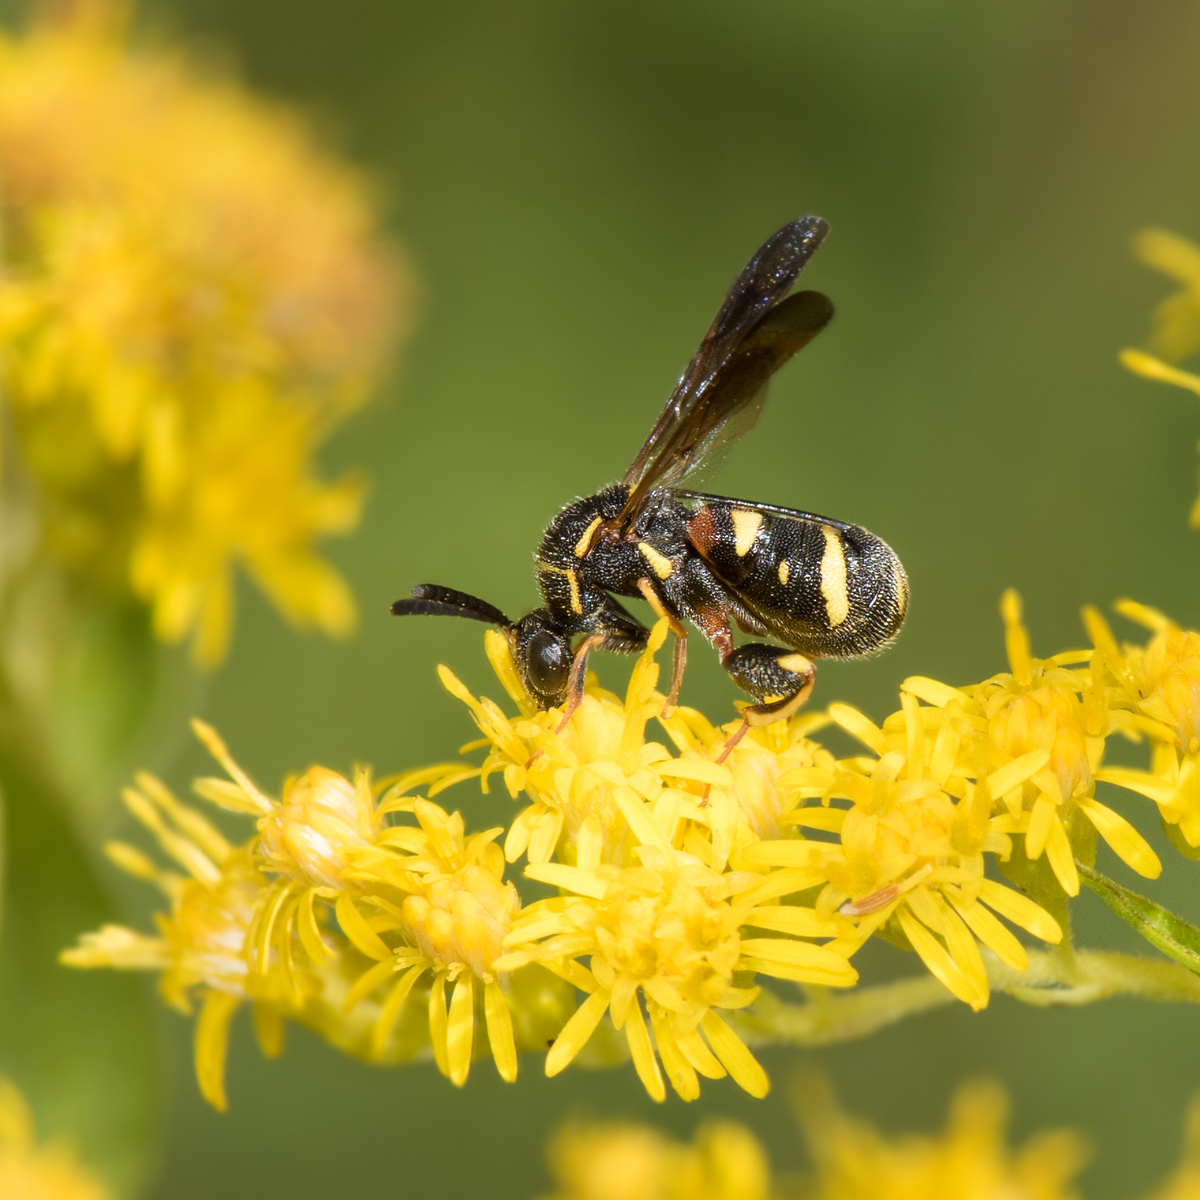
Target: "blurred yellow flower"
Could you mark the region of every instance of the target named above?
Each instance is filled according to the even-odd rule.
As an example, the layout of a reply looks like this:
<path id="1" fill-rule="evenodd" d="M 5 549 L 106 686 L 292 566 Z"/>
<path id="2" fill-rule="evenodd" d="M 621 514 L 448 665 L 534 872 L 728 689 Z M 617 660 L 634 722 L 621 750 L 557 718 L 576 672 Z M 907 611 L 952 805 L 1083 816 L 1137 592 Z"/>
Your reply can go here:
<path id="1" fill-rule="evenodd" d="M 769 1200 L 774 1195 L 767 1158 L 751 1131 L 732 1121 L 715 1121 L 701 1126 L 692 1145 L 678 1144 L 650 1126 L 630 1123 L 578 1123 L 564 1127 L 551 1142 L 548 1155 L 556 1190 L 547 1200 Z"/>
<path id="2" fill-rule="evenodd" d="M 110 1193 L 90 1170 L 80 1163 L 70 1148 L 53 1142 L 43 1145 L 37 1144 L 32 1115 L 25 1099 L 10 1081 L 0 1077 L 0 1195 L 7 1200 L 108 1200 Z"/>
<path id="3" fill-rule="evenodd" d="M 1188 240 L 1168 231 L 1157 229 L 1146 229 L 1137 234 L 1134 240 L 1134 253 L 1141 262 L 1163 272 L 1181 285 L 1181 289 L 1162 302 L 1154 314 L 1151 347 L 1155 353 L 1170 362 L 1177 362 L 1200 351 L 1200 248 Z"/>
<path id="4" fill-rule="evenodd" d="M 325 484 L 310 474 L 316 447 L 376 382 L 404 306 L 403 274 L 377 233 L 372 195 L 358 174 L 319 150 L 299 120 L 169 52 L 131 48 L 114 4 L 75 5 L 68 20 L 38 24 L 25 37 L 0 36 L 0 172 L 6 236 L 0 287 L 0 366 L 23 464 L 33 482 L 44 548 L 80 584 L 132 593 L 151 606 L 156 634 L 172 642 L 192 633 L 195 658 L 209 667 L 224 655 L 232 623 L 233 567 L 242 565 L 290 621 L 343 635 L 354 625 L 354 604 L 342 579 L 313 549 L 316 539 L 354 527 L 364 492 L 359 476 Z"/>
<path id="5" fill-rule="evenodd" d="M 1150 342 L 1152 353 L 1131 349 L 1120 352 L 1120 362 L 1130 371 L 1149 379 L 1182 387 L 1200 395 L 1200 376 L 1172 365 L 1200 351 L 1200 248 L 1190 241 L 1168 231 L 1149 229 L 1138 234 L 1134 243 L 1135 254 L 1143 262 L 1165 273 L 1182 285 L 1181 289 L 1162 302 L 1154 314 L 1154 327 Z M 1190 512 L 1189 522 L 1193 528 L 1200 528 L 1200 497 Z"/>
<path id="6" fill-rule="evenodd" d="M 193 790 L 221 808 L 257 818 L 255 836 L 235 847 L 198 811 L 182 803 L 157 779 L 143 772 L 124 794 L 127 806 L 185 875 L 160 867 L 139 849 L 119 841 L 106 847 L 110 858 L 127 873 L 156 885 L 168 899 L 170 912 L 157 915 L 157 937 L 114 924 L 85 935 L 60 958 L 69 967 L 158 970 L 165 1001 L 187 1015 L 200 1002 L 195 1048 L 197 1077 L 204 1097 L 221 1110 L 226 1106 L 223 1076 L 230 1021 L 241 1004 L 252 1003 L 256 1029 L 264 1054 L 281 1052 L 284 1020 L 300 1021 L 349 1053 L 377 1062 L 401 1062 L 430 1047 L 440 1069 L 458 1085 L 465 1083 L 475 1049 L 474 1025 L 478 1001 L 498 1071 L 509 1082 L 517 1076 L 517 1045 L 542 1047 L 568 1016 L 563 986 L 537 964 L 513 975 L 494 966 L 521 902 L 514 886 L 503 881 L 504 859 L 495 841 L 499 828 L 466 838 L 462 818 L 410 792 L 413 788 L 472 775 L 457 764 L 431 767 L 373 785 L 368 772 L 357 770 L 353 782 L 320 765 L 286 781 L 279 801 L 264 794 L 234 760 L 215 729 L 194 720 L 195 733 L 229 774 L 227 778 L 199 778 Z M 421 984 L 427 992 L 424 1017 L 406 1001 Z M 393 814 L 413 814 L 418 826 L 394 824 Z M 509 1010 L 515 996 L 521 1006 L 519 1031 Z M 446 985 L 454 986 L 447 1011 Z"/>
<path id="7" fill-rule="evenodd" d="M 1144 1200 L 1200 1200 L 1200 1097 L 1195 1097 L 1192 1101 L 1186 1116 L 1182 1160 L 1177 1169 L 1157 1188 L 1147 1196 Z"/>
<path id="8" fill-rule="evenodd" d="M 824 1081 L 808 1080 L 798 1091 L 798 1109 L 814 1170 L 813 1180 L 803 1191 L 804 1200 L 1075 1200 L 1077 1194 L 1070 1184 L 1085 1160 L 1084 1146 L 1077 1134 L 1064 1131 L 1037 1134 L 1016 1152 L 1006 1146 L 1007 1102 L 999 1086 L 984 1081 L 965 1085 L 953 1100 L 945 1131 L 939 1136 L 904 1135 L 889 1137 L 841 1111 Z"/>

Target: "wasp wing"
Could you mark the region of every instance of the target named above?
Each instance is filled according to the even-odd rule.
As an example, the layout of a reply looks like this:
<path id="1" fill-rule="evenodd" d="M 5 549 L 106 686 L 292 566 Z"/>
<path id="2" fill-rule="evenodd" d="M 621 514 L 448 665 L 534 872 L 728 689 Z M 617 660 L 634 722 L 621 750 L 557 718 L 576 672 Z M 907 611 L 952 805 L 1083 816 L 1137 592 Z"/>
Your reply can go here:
<path id="1" fill-rule="evenodd" d="M 654 489 L 675 486 L 753 425 L 765 399 L 765 386 L 771 375 L 828 323 L 833 311 L 830 300 L 818 292 L 804 292 L 785 299 L 798 275 L 829 230 L 822 217 L 804 217 L 790 223 L 765 242 L 737 278 L 714 321 L 623 481 L 631 492 L 624 515 L 634 512 Z"/>

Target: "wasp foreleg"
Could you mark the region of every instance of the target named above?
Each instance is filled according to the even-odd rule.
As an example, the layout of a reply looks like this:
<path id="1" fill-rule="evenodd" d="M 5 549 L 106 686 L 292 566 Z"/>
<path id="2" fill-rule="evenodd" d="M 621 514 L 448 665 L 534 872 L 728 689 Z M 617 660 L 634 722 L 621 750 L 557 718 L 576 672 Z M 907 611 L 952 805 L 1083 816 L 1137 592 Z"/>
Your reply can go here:
<path id="1" fill-rule="evenodd" d="M 812 661 L 796 651 L 760 643 L 750 643 L 722 656 L 722 666 L 737 685 L 757 698 L 759 703 L 742 709 L 742 715 L 750 726 L 763 726 L 789 717 L 808 699 L 815 681 L 815 667 Z"/>
<path id="2" fill-rule="evenodd" d="M 671 631 L 675 637 L 671 689 L 663 703 L 662 714 L 663 719 L 669 718 L 675 709 L 686 665 L 687 655 L 687 631 L 677 615 L 669 611 L 649 580 L 644 578 L 637 581 L 638 589 L 657 616 L 667 620 Z"/>
<path id="3" fill-rule="evenodd" d="M 591 633 L 576 648 L 568 682 L 567 696 L 562 719 L 555 731 L 557 735 L 562 734 L 582 702 L 586 677 L 587 660 L 591 650 L 603 646 L 605 639 L 604 633 Z"/>

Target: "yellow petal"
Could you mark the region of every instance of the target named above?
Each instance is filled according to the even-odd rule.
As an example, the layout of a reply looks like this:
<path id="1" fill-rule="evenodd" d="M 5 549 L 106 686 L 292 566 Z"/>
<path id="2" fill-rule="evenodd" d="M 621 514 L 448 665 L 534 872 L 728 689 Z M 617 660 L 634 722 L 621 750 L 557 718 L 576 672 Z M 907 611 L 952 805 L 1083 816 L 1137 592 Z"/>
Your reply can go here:
<path id="1" fill-rule="evenodd" d="M 257 1041 L 264 1057 L 270 1059 L 278 1058 L 284 1050 L 284 1021 L 278 1010 L 263 1002 L 256 1002 L 252 1008 L 253 1023 Z"/>
<path id="2" fill-rule="evenodd" d="M 946 949 L 928 929 L 903 907 L 896 912 L 898 921 L 913 947 L 932 974 L 955 996 L 974 1007 L 976 990 L 964 976 Z"/>
<path id="3" fill-rule="evenodd" d="M 314 889 L 310 887 L 305 890 L 301 897 L 297 912 L 297 928 L 303 948 L 315 965 L 320 966 L 325 962 L 329 952 L 323 940 L 316 918 L 314 901 L 315 897 Z"/>
<path id="4" fill-rule="evenodd" d="M 241 1002 L 237 997 L 211 989 L 206 993 L 196 1025 L 194 1047 L 197 1081 L 204 1099 L 219 1111 L 224 1112 L 228 1106 L 224 1085 L 224 1070 L 231 1018 Z"/>
<path id="5" fill-rule="evenodd" d="M 1006 652 L 1014 679 L 1020 684 L 1029 684 L 1032 677 L 1032 665 L 1028 633 L 1022 623 L 1022 607 L 1019 593 L 1015 589 L 1009 588 L 1002 595 L 1000 608 L 1005 627 Z"/>
<path id="6" fill-rule="evenodd" d="M 969 1004 L 977 1011 L 987 1006 L 990 991 L 985 969 L 975 939 L 961 917 L 950 906 L 945 906 L 944 921 L 944 934 L 948 950 L 972 994 Z"/>
<path id="7" fill-rule="evenodd" d="M 834 914 L 826 916 L 817 913 L 814 908 L 786 905 L 773 905 L 752 909 L 743 920 L 743 925 L 804 937 L 823 937 L 852 936 L 854 930 L 851 922 Z"/>
<path id="8" fill-rule="evenodd" d="M 372 1028 L 371 1046 L 374 1057 L 378 1059 L 382 1058 L 391 1032 L 403 1009 L 404 1004 L 416 981 L 427 968 L 423 964 L 412 967 L 399 978 L 389 992 Z M 360 979 L 359 984 L 380 967 L 391 964 L 379 964 Z"/>
<path id="9" fill-rule="evenodd" d="M 1160 804 L 1169 803 L 1178 796 L 1178 787 L 1154 775 L 1135 769 L 1109 766 L 1101 768 L 1095 772 L 1095 778 L 1099 781 L 1108 782 L 1142 795 Z"/>
<path id="10" fill-rule="evenodd" d="M 650 1018 L 656 1044 L 669 1080 L 677 1094 L 686 1101 L 698 1099 L 700 1092 L 699 1081 L 695 1070 L 683 1054 L 663 1013 L 654 1006 L 649 1006 Z"/>
<path id="11" fill-rule="evenodd" d="M 1044 794 L 1040 794 L 1034 804 L 1030 815 L 1025 844 L 1027 856 L 1032 860 L 1039 859 L 1044 850 L 1051 827 L 1056 820 L 1056 807 L 1054 801 Z"/>
<path id="12" fill-rule="evenodd" d="M 1006 964 L 1019 971 L 1027 971 L 1029 964 L 1028 954 L 1016 937 L 986 908 L 980 903 L 958 903 L 952 900 L 951 903 L 975 936 L 986 945 Z"/>
<path id="13" fill-rule="evenodd" d="M 518 1072 L 518 1063 L 511 1015 L 507 1002 L 499 985 L 494 980 L 486 982 L 484 998 L 486 1024 L 489 1042 L 498 1073 L 507 1082 L 514 1082 Z"/>
<path id="14" fill-rule="evenodd" d="M 1114 852 L 1129 866 L 1143 876 L 1149 878 L 1156 878 L 1160 875 L 1162 867 L 1160 860 L 1141 834 L 1124 818 L 1113 810 L 1091 798 L 1083 797 L 1075 801 Z"/>
<path id="15" fill-rule="evenodd" d="M 742 960 L 754 963 L 753 969 L 782 978 L 800 979 L 832 986 L 852 986 L 858 979 L 857 973 L 845 958 L 822 947 L 785 938 L 751 938 L 741 940 Z M 781 968 L 791 968 L 785 973 L 780 972 Z"/>
<path id="16" fill-rule="evenodd" d="M 464 971 L 455 983 L 449 1008 L 446 1036 L 448 1076 L 455 1085 L 461 1087 L 466 1082 L 470 1068 L 474 1027 L 474 975 L 469 971 Z"/>
<path id="17" fill-rule="evenodd" d="M 1176 385 L 1200 394 L 1200 376 L 1172 367 L 1153 356 L 1133 349 L 1126 349 L 1120 353 L 1119 358 L 1122 365 L 1134 373 L 1152 380 Z"/>
<path id="18" fill-rule="evenodd" d="M 1023 894 L 989 879 L 983 879 L 979 889 L 979 899 L 1004 917 L 1046 942 L 1056 944 L 1061 941 L 1062 931 L 1056 920 L 1040 906 Z"/>
<path id="19" fill-rule="evenodd" d="M 336 915 L 342 930 L 353 945 L 368 957 L 379 960 L 390 958 L 392 951 L 370 927 L 367 922 L 358 911 L 348 893 L 343 893 L 338 896 L 335 906 Z"/>
<path id="20" fill-rule="evenodd" d="M 541 862 L 533 863 L 526 867 L 525 874 L 530 879 L 596 899 L 603 899 L 608 886 L 607 882 L 599 878 L 590 871 L 558 863 Z"/>
<path id="21" fill-rule="evenodd" d="M 1050 760 L 1049 752 L 1043 749 L 1035 749 L 1011 761 L 988 776 L 986 782 L 992 796 L 1002 796 L 1026 781 L 1044 767 Z"/>
<path id="22" fill-rule="evenodd" d="M 447 1033 L 448 1021 L 445 997 L 446 975 L 438 971 L 434 976 L 430 992 L 428 1003 L 431 1042 L 436 1064 L 443 1075 L 449 1075 L 447 1048 Z"/>
<path id="23" fill-rule="evenodd" d="M 861 712 L 843 703 L 833 703 L 828 708 L 829 716 L 842 728 L 878 754 L 883 754 L 886 750 L 886 740 L 882 731 Z"/>
<path id="24" fill-rule="evenodd" d="M 1064 891 L 1071 896 L 1078 895 L 1080 886 L 1073 855 L 1063 824 L 1056 812 L 1050 828 L 1046 843 L 1047 858 Z"/>
<path id="25" fill-rule="evenodd" d="M 566 1068 L 584 1046 L 598 1025 L 609 1005 L 610 993 L 605 990 L 598 990 L 589 996 L 566 1023 L 547 1054 L 545 1065 L 546 1076 L 554 1076 Z"/>
<path id="26" fill-rule="evenodd" d="M 965 705 L 968 696 L 959 690 L 934 679 L 921 676 L 913 676 L 905 679 L 901 686 L 903 691 L 911 694 L 935 707 L 944 707 L 954 699 Z"/>
<path id="27" fill-rule="evenodd" d="M 658 1102 L 666 1100 L 666 1090 L 642 1012 L 640 1004 L 635 1000 L 629 1008 L 625 1025 L 625 1032 L 636 1071 L 651 1098 Z"/>
<path id="28" fill-rule="evenodd" d="M 686 1034 L 677 1035 L 676 1041 L 683 1055 L 697 1072 L 707 1078 L 715 1079 L 724 1077 L 727 1073 L 705 1043 L 697 1031 L 693 1029 Z"/>
<path id="29" fill-rule="evenodd" d="M 765 1072 L 761 1066 L 738 1036 L 711 1008 L 701 1020 L 700 1026 L 715 1055 L 734 1081 L 751 1095 L 761 1099 L 769 1090 L 770 1084 Z"/>

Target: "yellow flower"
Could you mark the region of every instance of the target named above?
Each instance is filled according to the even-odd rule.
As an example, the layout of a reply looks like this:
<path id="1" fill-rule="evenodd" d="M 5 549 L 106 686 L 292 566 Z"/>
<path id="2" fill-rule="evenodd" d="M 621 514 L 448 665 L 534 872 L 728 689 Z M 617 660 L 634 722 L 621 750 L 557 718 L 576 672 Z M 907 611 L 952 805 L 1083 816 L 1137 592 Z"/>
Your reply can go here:
<path id="1" fill-rule="evenodd" d="M 357 772 L 354 783 L 321 766 L 286 782 L 280 803 L 265 796 L 236 764 L 214 729 L 196 720 L 194 729 L 230 775 L 230 780 L 197 780 L 196 789 L 214 802 L 259 817 L 256 850 L 264 869 L 288 879 L 274 903 L 285 916 L 296 911 L 298 933 L 311 962 L 320 967 L 329 954 L 314 913 L 317 900 L 333 905 L 341 932 L 362 955 L 377 962 L 349 990 L 344 1005 L 349 1010 L 384 984 L 390 984 L 372 1027 L 372 1053 L 382 1057 L 414 987 L 428 972 L 432 977 L 428 1003 L 430 1037 L 438 1067 L 460 1087 L 467 1079 L 473 1051 L 476 998 L 481 998 L 493 1058 L 502 1077 L 511 1082 L 517 1074 L 516 1044 L 506 994 L 511 980 L 492 968 L 521 904 L 514 885 L 503 882 L 504 858 L 494 842 L 501 828 L 465 838 L 462 817 L 409 792 L 419 784 L 443 786 L 476 773 L 452 764 L 406 773 L 390 785 L 380 801 L 365 770 Z M 415 815 L 418 827 L 390 824 L 390 815 L 405 812 Z M 454 984 L 447 1014 L 446 984 Z"/>
<path id="2" fill-rule="evenodd" d="M 395 326 L 399 274 L 377 235 L 369 190 L 357 174 L 318 151 L 298 120 L 261 103 L 227 79 L 204 75 L 172 53 L 130 49 L 113 4 L 78 5 L 64 22 L 43 22 L 24 37 L 0 36 L 0 175 L 4 177 L 7 261 L 0 282 L 0 347 L 6 396 L 25 463 L 36 485 L 44 548 L 79 584 L 133 593 L 151 606 L 157 635 L 173 642 L 193 632 L 195 657 L 210 666 L 223 656 L 231 626 L 232 568 L 241 563 L 290 621 L 342 635 L 354 625 L 354 605 L 341 576 L 312 549 L 317 538 L 354 527 L 364 488 L 354 475 L 328 485 L 310 475 L 316 447 L 376 382 Z"/>
<path id="3" fill-rule="evenodd" d="M 1121 767 L 1102 768 L 1097 777 L 1147 796 L 1157 803 L 1163 821 L 1177 828 L 1189 846 L 1200 846 L 1200 634 L 1182 629 L 1158 611 L 1128 600 L 1117 603 L 1116 610 L 1154 633 L 1145 648 L 1129 644 L 1119 647 L 1111 630 L 1099 613 L 1090 607 L 1084 610 L 1085 622 L 1096 646 L 1096 654 L 1117 686 L 1122 702 L 1132 713 L 1131 734 L 1147 736 L 1153 749 L 1150 772 Z"/>
<path id="4" fill-rule="evenodd" d="M 716 1010 L 738 1008 L 754 1000 L 755 990 L 734 985 L 734 973 L 751 972 L 833 986 L 850 986 L 857 976 L 842 954 L 801 939 L 850 935 L 853 925 L 836 915 L 779 904 L 778 899 L 824 879 L 803 871 L 729 870 L 730 854 L 757 839 L 750 821 L 773 827 L 799 795 L 781 781 L 798 764 L 811 765 L 820 750 L 803 742 L 799 725 L 754 733 L 729 762 L 718 761 L 725 741 L 700 715 L 683 710 L 663 721 L 654 654 L 666 637 L 667 623 L 660 620 L 632 673 L 624 703 L 589 682 L 585 698 L 564 729 L 558 712 L 537 713 L 522 689 L 504 636 L 489 633 L 488 652 L 499 679 L 525 715 L 513 721 L 488 699 L 478 700 L 444 667 L 442 682 L 468 705 L 490 746 L 481 777 L 501 770 L 513 795 L 524 789 L 535 801 L 514 820 L 505 845 L 510 860 L 528 852 L 527 877 L 559 888 L 565 895 L 529 906 L 513 924 L 499 967 L 510 970 L 541 962 L 588 996 L 558 1035 L 545 1062 L 547 1074 L 557 1074 L 576 1058 L 607 1013 L 625 1038 L 639 1076 L 653 1098 L 666 1099 L 659 1057 L 675 1090 L 687 1100 L 699 1096 L 699 1075 L 715 1078 L 728 1074 L 753 1095 L 764 1095 L 769 1085 L 761 1067 Z M 644 741 L 649 717 L 657 716 L 684 752 L 677 758 L 660 743 Z M 785 935 L 781 937 L 744 937 L 745 926 Z M 783 752 L 770 752 L 767 742 L 777 741 Z"/>
<path id="5" fill-rule="evenodd" d="M 0 1195 L 10 1200 L 108 1200 L 109 1192 L 89 1169 L 79 1163 L 71 1148 L 54 1142 L 41 1146 L 37 1145 L 32 1116 L 28 1105 L 19 1091 L 9 1080 L 0 1078 Z"/>
<path id="6" fill-rule="evenodd" d="M 1103 776 L 1100 766 L 1107 736 L 1124 726 L 1104 680 L 1088 666 L 1091 653 L 1070 651 L 1044 660 L 1032 658 L 1017 592 L 1008 590 L 1001 601 L 1010 670 L 977 685 L 954 689 L 918 678 L 906 681 L 904 689 L 940 707 L 955 702 L 972 731 L 967 740 L 971 747 L 960 769 L 981 783 L 986 779 L 993 811 L 1002 814 L 994 829 L 1024 835 L 1026 855 L 1033 860 L 1046 856 L 1065 894 L 1077 895 L 1080 887 L 1070 838 L 1074 822 L 1086 819 L 1122 860 L 1145 877 L 1158 877 L 1162 864 L 1140 833 L 1121 815 L 1095 799 L 1095 782 Z"/>
<path id="7" fill-rule="evenodd" d="M 701 1126 L 692 1145 L 676 1143 L 649 1126 L 623 1123 L 567 1125 L 552 1140 L 548 1154 L 556 1190 L 551 1200 L 769 1200 L 773 1195 L 768 1162 L 761 1146 L 749 1130 L 732 1121 L 714 1121 Z"/>
<path id="8" fill-rule="evenodd" d="M 320 765 L 286 781 L 279 801 L 264 794 L 233 759 L 215 729 L 194 720 L 193 729 L 230 777 L 196 779 L 195 792 L 223 808 L 257 818 L 255 837 L 235 848 L 201 815 L 178 801 L 159 781 L 143 773 L 125 795 L 127 804 L 189 878 L 161 869 L 134 847 L 114 842 L 108 853 L 125 871 L 158 885 L 172 904 L 155 938 L 115 925 L 87 935 L 61 958 L 70 966 L 159 970 L 163 995 L 176 1008 L 189 1014 L 195 990 L 203 1001 L 196 1041 L 197 1072 L 203 1093 L 218 1109 L 225 1106 L 222 1075 L 230 1019 L 242 1002 L 251 1001 L 264 1052 L 281 1051 L 283 1019 L 300 1021 L 348 1052 L 375 1062 L 402 1062 L 430 1044 L 439 1067 L 458 1085 L 465 1083 L 473 1055 L 476 1008 L 481 1010 L 496 1067 L 507 1081 L 517 1076 L 517 1045 L 542 1047 L 568 1016 L 567 986 L 535 963 L 515 973 L 494 966 L 521 904 L 514 885 L 503 881 L 504 861 L 495 829 L 466 837 L 461 817 L 409 792 L 477 773 L 452 764 L 424 768 L 374 786 L 364 769 L 352 781 Z M 425 1018 L 405 1002 L 420 987 L 428 988 Z M 417 827 L 392 823 L 402 812 L 415 815 Z M 447 1012 L 446 985 L 454 985 Z"/>
<path id="9" fill-rule="evenodd" d="M 804 1192 L 805 1200 L 1076 1200 L 1077 1194 L 1069 1184 L 1086 1157 L 1081 1139 L 1067 1130 L 1038 1134 L 1016 1152 L 1006 1147 L 1007 1102 L 998 1085 L 980 1081 L 963 1087 L 954 1099 L 944 1133 L 939 1136 L 886 1136 L 839 1110 L 827 1085 L 810 1080 L 799 1092 L 800 1118 L 814 1166 L 814 1180 Z"/>
<path id="10" fill-rule="evenodd" d="M 296 969 L 292 930 L 287 922 L 277 922 L 270 903 L 276 890 L 246 848 L 234 848 L 204 816 L 180 803 L 155 777 L 140 774 L 137 788 L 125 789 L 125 801 L 137 819 L 153 833 L 163 853 L 187 874 L 160 867 L 135 847 L 118 841 L 106 847 L 113 861 L 129 873 L 159 887 L 170 903 L 170 913 L 159 915 L 157 938 L 114 924 L 82 936 L 78 946 L 60 955 L 66 966 L 161 971 L 160 990 L 168 1003 L 186 1015 L 193 1011 L 193 993 L 198 991 L 201 1009 L 195 1035 L 196 1074 L 203 1094 L 218 1110 L 226 1107 L 223 1077 L 230 1020 L 243 1001 L 254 1000 L 260 1039 L 268 1052 L 279 1043 L 281 1014 L 296 1015 L 320 985 Z"/>
<path id="11" fill-rule="evenodd" d="M 836 913 L 855 920 L 854 934 L 833 944 L 850 955 L 872 934 L 887 928 L 914 949 L 932 973 L 954 994 L 977 1010 L 988 1004 L 989 986 L 977 939 L 1015 970 L 1026 970 L 1030 962 L 1023 946 L 994 914 L 999 914 L 1046 941 L 1059 942 L 1062 933 L 1055 919 L 1025 896 L 984 876 L 984 854 L 1009 855 L 1006 817 L 992 815 L 991 790 L 971 778 L 972 749 L 982 734 L 964 713 L 965 697 L 942 684 L 925 679 L 905 683 L 945 707 L 921 707 L 910 689 L 902 697 L 903 708 L 880 728 L 846 705 L 831 705 L 830 716 L 880 756 L 847 760 L 832 771 L 822 768 L 797 769 L 792 777 L 808 798 L 820 798 L 821 806 L 799 806 L 784 819 L 792 825 L 837 833 L 837 842 L 787 838 L 748 846 L 741 859 L 750 866 L 805 869 L 828 881 L 815 900 L 818 916 Z M 829 805 L 835 798 L 851 801 L 849 810 Z"/>
<path id="12" fill-rule="evenodd" d="M 338 903 L 338 916 L 343 928 L 363 953 L 380 961 L 356 983 L 347 1000 L 348 1007 L 384 983 L 389 985 L 375 1028 L 376 1043 L 382 1045 L 401 1014 L 415 984 L 428 972 L 432 977 L 428 1001 L 429 1029 L 438 1068 L 459 1087 L 466 1082 L 473 1054 L 477 1002 L 481 1002 L 492 1055 L 500 1076 L 511 1083 L 517 1076 L 516 1044 L 508 995 L 512 985 L 508 969 L 498 965 L 505 940 L 522 905 L 513 883 L 503 881 L 504 856 L 494 841 L 503 830 L 497 828 L 466 838 L 462 818 L 421 797 L 392 797 L 387 810 L 412 812 L 418 826 L 392 826 L 384 839 L 398 854 L 374 862 L 364 882 L 374 914 L 368 924 L 347 899 Z M 454 984 L 447 1011 L 446 985 Z"/>
<path id="13" fill-rule="evenodd" d="M 850 922 L 806 908 L 778 905 L 778 896 L 800 890 L 800 872 L 780 872 L 773 878 L 749 872 L 718 872 L 672 846 L 662 833 L 638 846 L 641 865 L 624 869 L 602 863 L 599 823 L 593 818 L 578 838 L 575 866 L 551 863 L 529 866 L 527 876 L 562 888 L 568 895 L 529 906 L 505 941 L 512 950 L 499 964 L 508 968 L 541 961 L 588 995 L 558 1036 L 546 1059 L 546 1074 L 555 1075 L 571 1063 L 608 1012 L 616 1029 L 623 1029 L 636 1070 L 650 1095 L 661 1102 L 666 1096 L 659 1056 L 675 1091 L 688 1101 L 699 1096 L 698 1074 L 714 1079 L 728 1074 L 751 1095 L 764 1096 L 770 1085 L 761 1067 L 716 1009 L 738 1009 L 753 1001 L 758 990 L 735 986 L 734 973 L 749 972 L 829 986 L 851 986 L 858 977 L 843 955 L 799 938 L 849 934 Z M 743 936 L 744 927 L 785 934 L 781 937 Z M 641 1005 L 643 999 L 650 1026 L 648 1031 Z"/>

